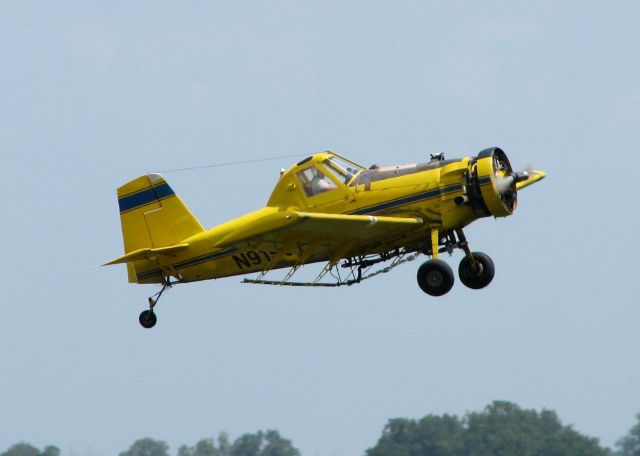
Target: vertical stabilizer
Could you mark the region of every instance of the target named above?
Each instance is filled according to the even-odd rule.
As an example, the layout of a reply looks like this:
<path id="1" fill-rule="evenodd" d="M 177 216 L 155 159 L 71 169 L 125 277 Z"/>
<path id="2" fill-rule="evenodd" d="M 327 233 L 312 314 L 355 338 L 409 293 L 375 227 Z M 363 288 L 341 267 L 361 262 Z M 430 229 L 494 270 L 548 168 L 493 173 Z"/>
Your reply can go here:
<path id="1" fill-rule="evenodd" d="M 162 176 L 155 174 L 148 174 L 139 177 L 121 186 L 117 190 L 125 254 L 141 248 L 158 248 L 172 245 L 205 230 L 198 220 L 175 193 Z"/>

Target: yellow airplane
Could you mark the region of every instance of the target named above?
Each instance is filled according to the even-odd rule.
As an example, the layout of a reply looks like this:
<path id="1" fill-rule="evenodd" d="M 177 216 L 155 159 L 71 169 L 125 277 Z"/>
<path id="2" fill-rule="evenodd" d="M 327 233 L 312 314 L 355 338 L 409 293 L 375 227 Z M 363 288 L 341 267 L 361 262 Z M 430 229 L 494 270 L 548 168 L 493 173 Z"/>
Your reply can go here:
<path id="1" fill-rule="evenodd" d="M 544 178 L 545 172 L 533 170 L 514 172 L 505 153 L 498 147 L 482 150 L 477 156 L 445 160 L 443 154 L 432 155 L 428 163 L 366 168 L 330 151 L 313 155 L 282 171 L 266 207 L 206 230 L 160 174 L 149 174 L 136 178 L 117 189 L 125 254 L 105 264 L 127 264 L 129 283 L 162 284 L 161 290 L 149 299 L 149 308 L 140 314 L 139 321 L 144 328 L 151 328 L 157 323 L 154 306 L 164 291 L 176 284 L 259 272 L 258 278 L 244 279 L 245 283 L 298 286 L 332 286 L 351 285 L 391 269 L 422 254 L 432 257 L 420 266 L 417 273 L 418 286 L 426 293 L 433 296 L 445 295 L 454 285 L 454 275 L 450 266 L 439 258 L 439 254 L 461 248 L 465 254 L 459 265 L 458 274 L 463 284 L 473 289 L 486 287 L 494 278 L 494 264 L 489 256 L 480 252 L 471 252 L 462 229 L 475 220 L 486 216 L 503 217 L 513 214 L 517 203 L 517 191 Z M 312 282 L 295 282 L 290 279 L 301 266 L 319 262 L 327 263 Z M 290 268 L 281 280 L 265 280 L 266 273 L 279 268 Z M 387 265 L 373 272 L 373 267 L 381 263 Z M 322 281 L 328 274 L 335 279 L 331 282 Z"/>

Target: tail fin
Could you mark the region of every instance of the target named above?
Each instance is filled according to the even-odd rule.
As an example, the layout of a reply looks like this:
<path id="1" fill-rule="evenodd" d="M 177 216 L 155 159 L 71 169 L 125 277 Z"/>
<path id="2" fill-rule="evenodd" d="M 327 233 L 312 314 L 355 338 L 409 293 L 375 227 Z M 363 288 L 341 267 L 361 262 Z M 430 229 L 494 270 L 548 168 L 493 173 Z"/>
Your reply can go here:
<path id="1" fill-rule="evenodd" d="M 155 174 L 148 174 L 130 181 L 117 189 L 125 254 L 144 248 L 159 248 L 173 245 L 193 235 L 204 231 L 203 227 L 182 201 L 174 192 L 162 176 Z"/>

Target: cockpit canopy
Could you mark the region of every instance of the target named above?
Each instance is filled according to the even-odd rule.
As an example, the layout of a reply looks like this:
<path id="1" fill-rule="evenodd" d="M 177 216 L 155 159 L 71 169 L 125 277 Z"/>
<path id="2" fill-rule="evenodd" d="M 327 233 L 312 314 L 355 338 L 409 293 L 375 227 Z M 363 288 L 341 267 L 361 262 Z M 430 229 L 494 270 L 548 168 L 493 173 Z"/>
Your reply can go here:
<path id="1" fill-rule="evenodd" d="M 300 183 L 307 197 L 311 197 L 319 194 L 328 191 L 338 188 L 338 184 L 353 185 L 354 177 L 365 169 L 361 166 L 335 155 L 332 155 L 327 158 L 319 162 L 321 166 L 313 164 L 296 172 L 296 176 Z"/>
<path id="2" fill-rule="evenodd" d="M 303 208 L 316 207 L 332 195 L 336 196 L 341 191 L 346 192 L 348 188 L 363 185 L 367 191 L 374 182 L 442 167 L 457 160 L 444 160 L 441 156 L 429 163 L 412 164 L 384 167 L 372 166 L 368 169 L 332 152 L 328 151 L 305 158 L 288 170 L 281 174 L 281 178 L 269 199 L 268 206 L 275 206 L 296 207 Z"/>
<path id="3" fill-rule="evenodd" d="M 456 162 L 459 160 L 440 160 L 435 162 L 423 163 L 417 163 L 384 167 L 379 167 L 375 165 L 360 173 L 356 178 L 351 181 L 350 185 L 366 185 L 374 182 L 401 176 L 420 172 L 443 167 L 450 163 Z"/>

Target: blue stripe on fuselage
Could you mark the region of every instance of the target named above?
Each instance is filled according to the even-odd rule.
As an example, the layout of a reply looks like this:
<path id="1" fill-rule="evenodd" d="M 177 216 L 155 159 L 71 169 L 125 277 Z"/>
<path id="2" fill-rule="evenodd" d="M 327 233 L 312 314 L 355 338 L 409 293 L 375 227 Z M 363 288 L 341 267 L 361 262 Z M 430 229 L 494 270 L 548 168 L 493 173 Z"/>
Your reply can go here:
<path id="1" fill-rule="evenodd" d="M 177 270 L 193 266 L 218 259 L 225 256 L 231 255 L 239 251 L 236 247 L 226 249 L 203 255 L 182 261 L 171 266 Z M 144 272 L 140 274 L 137 274 L 137 279 L 142 280 L 153 277 L 158 275 L 162 275 L 162 269 L 155 269 L 153 270 Z"/>
<path id="2" fill-rule="evenodd" d="M 433 198 L 450 193 L 461 190 L 462 186 L 459 184 L 449 186 L 423 192 L 391 201 L 360 209 L 349 213 L 355 215 L 363 215 L 373 213 L 375 213 L 424 200 Z"/>

